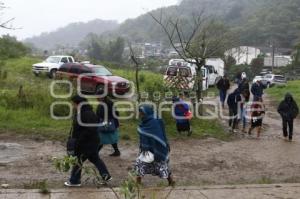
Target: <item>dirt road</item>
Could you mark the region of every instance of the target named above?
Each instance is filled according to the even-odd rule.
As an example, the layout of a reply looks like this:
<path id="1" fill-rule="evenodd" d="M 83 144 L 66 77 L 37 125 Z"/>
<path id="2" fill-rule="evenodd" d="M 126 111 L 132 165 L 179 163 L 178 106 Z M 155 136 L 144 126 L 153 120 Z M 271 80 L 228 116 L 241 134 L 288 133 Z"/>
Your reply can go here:
<path id="1" fill-rule="evenodd" d="M 252 138 L 240 133 L 235 136 L 232 141 L 225 142 L 210 138 L 203 140 L 190 139 L 174 140 L 171 141 L 171 165 L 177 184 L 185 186 L 190 185 L 246 184 L 251 183 L 288 183 L 300 182 L 300 138 L 299 134 L 300 126 L 300 122 L 296 121 L 294 142 L 290 143 L 285 141 L 281 138 L 281 121 L 274 108 L 267 104 L 268 113 L 264 121 L 264 130 L 260 140 L 256 140 L 254 134 Z M 61 143 L 57 142 L 43 141 L 36 141 L 29 139 L 2 134 L 0 137 L 0 143 L 18 143 L 20 147 L 17 160 L 7 163 L 0 162 L 0 184 L 7 183 L 12 187 L 22 188 L 27 185 L 37 180 L 47 179 L 52 188 L 58 188 L 62 187 L 63 181 L 67 179 L 68 175 L 59 173 L 55 171 L 51 163 L 52 157 L 63 157 L 65 150 Z M 114 178 L 112 184 L 115 186 L 119 185 L 126 177 L 137 155 L 137 144 L 122 141 L 121 146 L 122 156 L 119 158 L 112 158 L 108 157 L 112 150 L 110 146 L 106 146 L 101 152 L 101 156 L 107 164 Z M 156 178 L 148 177 L 144 181 L 147 186 L 162 186 L 162 181 Z M 5 152 L 5 147 L 0 147 L 1 153 Z M 227 122 L 223 120 L 225 127 Z"/>

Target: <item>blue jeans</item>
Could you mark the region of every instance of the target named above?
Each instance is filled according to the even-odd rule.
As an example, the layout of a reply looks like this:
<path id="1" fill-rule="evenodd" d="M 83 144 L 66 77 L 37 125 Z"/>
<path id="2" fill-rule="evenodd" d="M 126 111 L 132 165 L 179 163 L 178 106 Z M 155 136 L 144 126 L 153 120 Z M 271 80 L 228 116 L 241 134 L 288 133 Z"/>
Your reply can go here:
<path id="1" fill-rule="evenodd" d="M 227 93 L 227 91 L 223 90 L 222 90 L 219 91 L 220 99 L 220 100 L 223 105 L 226 99 Z"/>
<path id="2" fill-rule="evenodd" d="M 100 158 L 97 151 L 93 153 L 88 155 L 81 154 L 77 155 L 77 156 L 79 162 L 79 164 L 74 166 L 71 172 L 70 182 L 73 184 L 80 184 L 81 182 L 81 176 L 82 166 L 85 161 L 88 160 L 95 165 L 101 176 L 103 177 L 107 175 L 111 176 L 110 175 L 105 164 L 104 163 Z"/>
<path id="3" fill-rule="evenodd" d="M 244 130 L 246 128 L 247 120 L 246 115 L 246 111 L 244 107 L 241 108 L 240 118 L 242 122 L 243 128 Z"/>

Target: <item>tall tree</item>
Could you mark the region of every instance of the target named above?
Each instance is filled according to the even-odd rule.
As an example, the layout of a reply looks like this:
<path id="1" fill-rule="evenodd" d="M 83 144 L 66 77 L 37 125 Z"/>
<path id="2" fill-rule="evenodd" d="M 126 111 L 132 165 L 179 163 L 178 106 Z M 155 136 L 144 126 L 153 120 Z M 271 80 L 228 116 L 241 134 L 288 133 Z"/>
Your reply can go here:
<path id="1" fill-rule="evenodd" d="M 15 37 L 12 37 L 8 35 L 3 35 L 5 36 L 0 37 L 0 58 L 2 59 L 13 58 L 17 58 L 23 56 L 24 56 L 29 52 L 29 48 L 27 47 L 22 43 L 18 41 L 17 40 Z"/>
<path id="2" fill-rule="evenodd" d="M 109 41 L 107 48 L 106 57 L 107 60 L 110 61 L 118 62 L 122 62 L 122 58 L 125 46 L 125 42 L 123 38 L 119 37 L 115 40 Z"/>
<path id="3" fill-rule="evenodd" d="M 207 58 L 216 57 L 223 57 L 225 50 L 229 48 L 233 40 L 232 36 L 229 31 L 230 30 L 220 22 L 216 20 L 212 17 L 204 15 L 204 11 L 193 13 L 189 20 L 185 20 L 179 17 L 175 18 L 168 17 L 164 15 L 163 11 L 161 11 L 160 16 L 156 16 L 152 13 L 150 13 L 151 17 L 159 24 L 162 29 L 167 37 L 171 45 L 182 59 L 191 64 L 196 64 L 197 68 L 196 89 L 197 97 L 197 101 L 200 102 L 202 95 L 202 67 L 205 66 L 206 60 Z"/>

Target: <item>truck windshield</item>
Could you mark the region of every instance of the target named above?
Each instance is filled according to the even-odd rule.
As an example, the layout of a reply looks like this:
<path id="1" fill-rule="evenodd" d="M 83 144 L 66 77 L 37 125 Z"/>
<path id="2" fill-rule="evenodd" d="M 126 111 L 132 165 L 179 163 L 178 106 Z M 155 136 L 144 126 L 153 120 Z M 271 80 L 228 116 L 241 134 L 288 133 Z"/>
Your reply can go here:
<path id="1" fill-rule="evenodd" d="M 169 67 L 167 70 L 166 74 L 168 75 L 166 76 L 177 76 L 177 67 Z"/>
<path id="2" fill-rule="evenodd" d="M 93 69 L 93 70 L 96 75 L 103 76 L 112 76 L 112 73 L 110 71 L 103 67 L 96 67 L 94 68 Z"/>
<path id="3" fill-rule="evenodd" d="M 189 68 L 179 68 L 179 75 L 183 77 L 187 77 L 191 76 L 191 73 Z"/>
<path id="4" fill-rule="evenodd" d="M 283 76 L 275 76 L 274 78 L 275 80 L 279 80 L 284 81 L 285 79 L 285 77 Z"/>
<path id="5" fill-rule="evenodd" d="M 60 57 L 50 57 L 46 59 L 45 62 L 48 63 L 59 63 L 61 59 Z"/>

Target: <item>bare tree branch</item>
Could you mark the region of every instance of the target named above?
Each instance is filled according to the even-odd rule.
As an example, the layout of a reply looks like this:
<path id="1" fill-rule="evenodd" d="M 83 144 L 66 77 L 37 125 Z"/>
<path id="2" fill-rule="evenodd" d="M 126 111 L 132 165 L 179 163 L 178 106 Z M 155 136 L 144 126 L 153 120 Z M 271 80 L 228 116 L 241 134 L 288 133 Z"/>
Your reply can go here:
<path id="1" fill-rule="evenodd" d="M 12 19 L 9 19 L 3 22 L 0 21 L 0 28 L 11 30 L 16 30 L 16 28 L 15 28 L 11 25 L 10 24 L 11 22 L 15 20 L 15 18 L 10 18 Z M 0 10 L 3 10 L 7 8 L 2 1 L 1 3 L 0 1 Z"/>
<path id="2" fill-rule="evenodd" d="M 138 98 L 137 101 L 140 102 L 141 97 L 139 83 L 139 76 L 140 64 L 137 59 L 134 51 L 132 47 L 131 43 L 129 43 L 130 55 L 131 60 L 134 62 L 135 68 L 135 76 L 137 91 Z"/>
<path id="3" fill-rule="evenodd" d="M 169 18 L 164 19 L 162 9 L 159 16 L 159 18 L 155 16 L 153 12 L 149 14 L 156 23 L 160 26 L 167 37 L 170 43 L 170 44 L 177 53 L 180 58 L 189 63 L 197 65 L 197 97 L 199 102 L 202 95 L 202 67 L 205 66 L 206 59 L 210 57 L 214 57 L 217 55 L 222 53 L 219 52 L 225 51 L 228 44 L 228 37 L 226 29 L 222 26 L 220 26 L 212 16 L 204 16 L 204 10 L 199 11 L 199 13 L 193 13 L 190 21 L 181 21 L 179 16 L 176 20 Z M 190 28 L 186 28 L 186 25 L 191 26 Z M 222 55 L 219 56 L 223 57 Z"/>
<path id="4" fill-rule="evenodd" d="M 15 18 L 12 18 L 4 22 L 0 23 L 0 28 L 2 28 L 12 30 L 16 30 L 16 28 L 14 28 L 11 26 L 9 26 L 9 23 L 15 20 Z"/>
<path id="5" fill-rule="evenodd" d="M 182 56 L 182 53 L 178 49 L 175 44 L 173 36 L 174 36 L 174 32 L 176 31 L 176 27 L 173 26 L 173 31 L 172 29 L 171 34 L 168 30 L 168 27 L 163 24 L 162 19 L 159 20 L 151 13 L 148 14 L 162 27 L 162 28 L 169 40 L 171 45 L 174 49 L 179 55 L 181 57 L 185 59 L 183 60 L 187 60 L 183 54 Z M 171 23 L 172 25 L 172 22 Z"/>

